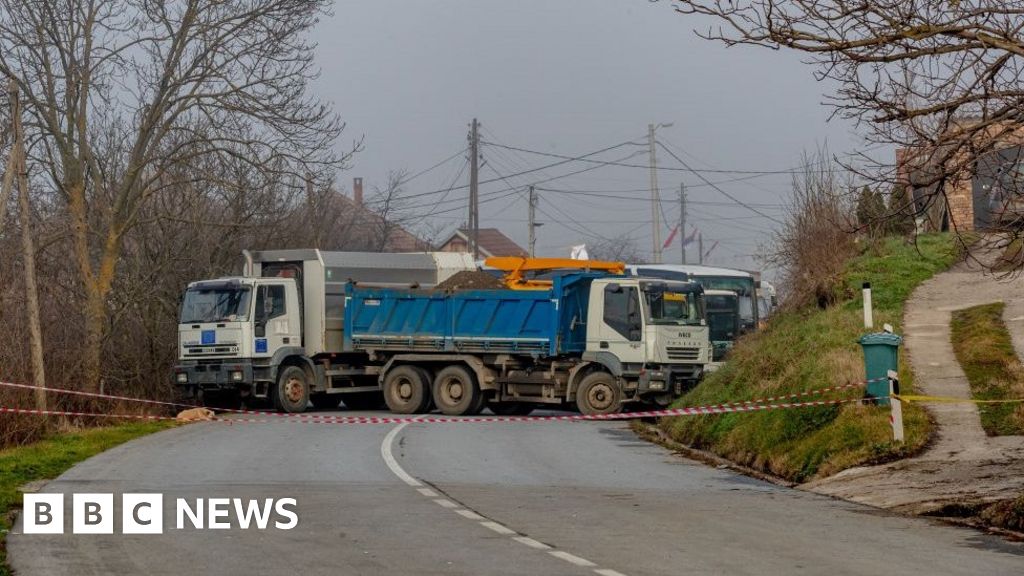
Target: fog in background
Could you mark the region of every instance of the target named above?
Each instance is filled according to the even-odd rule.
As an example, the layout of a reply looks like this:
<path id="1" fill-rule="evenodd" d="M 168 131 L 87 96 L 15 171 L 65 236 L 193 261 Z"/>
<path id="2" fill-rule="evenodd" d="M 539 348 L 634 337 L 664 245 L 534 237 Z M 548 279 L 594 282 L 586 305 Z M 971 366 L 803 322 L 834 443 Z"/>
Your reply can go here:
<path id="1" fill-rule="evenodd" d="M 822 105 L 825 89 L 794 54 L 746 47 L 731 48 L 696 37 L 692 29 L 706 29 L 709 21 L 675 13 L 669 2 L 650 3 L 646 0 L 342 0 L 314 34 L 322 76 L 314 88 L 334 105 L 349 127 L 339 147 L 365 135 L 365 149 L 355 157 L 351 170 L 339 174 L 339 187 L 349 191 L 352 176 L 364 177 L 368 191 L 385 184 L 388 170 L 407 169 L 412 175 L 454 155 L 453 159 L 407 183 L 405 206 L 415 228 L 442 236 L 466 221 L 467 188 L 446 189 L 468 183 L 465 149 L 470 119 L 480 118 L 484 141 L 575 157 L 627 141 L 637 142 L 591 157 L 647 166 L 647 123 L 673 123 L 658 130 L 658 138 L 694 169 L 782 171 L 799 165 L 802 153 L 826 143 L 837 155 L 853 149 L 858 142 L 849 123 L 828 121 L 829 109 Z M 629 236 L 648 258 L 652 250 L 649 170 L 574 162 L 517 177 L 509 175 L 560 160 L 484 145 L 481 180 L 499 179 L 481 187 L 481 227 L 497 227 L 525 247 L 527 243 L 526 185 L 554 178 L 537 186 L 560 190 L 539 192 L 537 253 L 542 256 L 568 256 L 571 245 Z M 664 216 L 661 238 L 665 239 L 679 217 L 678 186 L 688 185 L 689 223 L 702 230 L 706 250 L 718 242 L 707 263 L 733 267 L 757 268 L 753 255 L 770 239 L 774 221 L 737 205 L 689 171 L 659 171 Z M 703 176 L 770 217 L 782 218 L 791 176 L 707 172 Z M 679 239 L 664 252 L 664 262 L 680 262 Z M 663 149 L 657 149 L 660 166 L 682 168 Z M 571 177 L 556 177 L 588 168 L 596 168 Z M 695 244 L 689 251 L 690 263 L 698 258 Z"/>

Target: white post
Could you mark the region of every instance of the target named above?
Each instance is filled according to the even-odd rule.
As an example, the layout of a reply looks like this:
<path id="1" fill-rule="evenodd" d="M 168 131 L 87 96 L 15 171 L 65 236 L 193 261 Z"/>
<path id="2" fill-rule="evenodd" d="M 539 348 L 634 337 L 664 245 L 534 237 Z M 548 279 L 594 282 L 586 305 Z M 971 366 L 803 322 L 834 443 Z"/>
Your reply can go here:
<path id="1" fill-rule="evenodd" d="M 899 389 L 898 376 L 897 372 L 890 370 L 887 374 L 889 385 L 890 402 L 891 412 L 890 418 L 893 434 L 893 440 L 902 443 L 904 440 L 904 433 L 901 401 L 894 396 L 899 393 Z"/>
<path id="2" fill-rule="evenodd" d="M 871 287 L 869 282 L 865 282 L 862 288 L 864 312 L 864 326 L 869 329 L 873 328 L 873 318 L 871 294 Z"/>

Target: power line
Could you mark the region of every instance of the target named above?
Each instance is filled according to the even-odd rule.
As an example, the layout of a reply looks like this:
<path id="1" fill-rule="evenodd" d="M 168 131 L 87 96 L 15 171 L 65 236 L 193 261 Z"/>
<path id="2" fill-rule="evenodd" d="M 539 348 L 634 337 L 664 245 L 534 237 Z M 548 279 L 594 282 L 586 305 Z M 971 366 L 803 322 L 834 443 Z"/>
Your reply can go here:
<path id="1" fill-rule="evenodd" d="M 432 171 L 466 152 L 468 148 L 463 148 L 463 149 L 450 156 L 426 169 L 420 171 L 413 175 L 400 181 L 402 185 L 406 184 L 419 177 Z"/>
<path id="2" fill-rule="evenodd" d="M 544 170 L 569 163 L 575 161 L 583 161 L 588 157 L 603 153 L 629 145 L 636 145 L 636 143 L 631 141 L 627 141 L 576 157 L 566 157 L 561 161 L 538 167 L 529 169 L 509 176 L 520 176 Z M 417 193 L 404 196 L 405 199 L 427 196 L 445 192 L 445 188 Z M 480 185 L 496 182 L 501 178 L 494 179 L 484 180 L 479 181 Z M 451 189 L 456 190 L 469 188 L 469 184 L 465 184 Z M 481 140 L 481 144 L 486 143 Z"/>
<path id="3" fill-rule="evenodd" d="M 689 167 L 690 166 L 671 150 L 659 141 L 657 144 L 678 162 L 688 170 L 714 189 L 728 198 L 737 204 L 778 224 L 785 224 L 782 220 L 769 215 L 753 207 L 742 201 L 725 191 L 717 185 L 713 185 L 705 176 Z"/>
<path id="4" fill-rule="evenodd" d="M 570 161 L 577 161 L 624 167 L 650 169 L 649 165 L 630 164 L 617 161 L 606 161 L 589 159 L 585 157 L 572 157 L 560 154 L 544 152 L 501 144 L 489 141 L 482 141 L 481 144 L 527 153 L 556 158 L 561 158 Z M 790 168 L 782 170 L 752 170 L 718 169 L 697 170 L 690 168 L 680 168 L 657 166 L 656 170 L 679 171 L 698 173 L 741 174 L 764 175 L 801 173 L 804 169 Z"/>

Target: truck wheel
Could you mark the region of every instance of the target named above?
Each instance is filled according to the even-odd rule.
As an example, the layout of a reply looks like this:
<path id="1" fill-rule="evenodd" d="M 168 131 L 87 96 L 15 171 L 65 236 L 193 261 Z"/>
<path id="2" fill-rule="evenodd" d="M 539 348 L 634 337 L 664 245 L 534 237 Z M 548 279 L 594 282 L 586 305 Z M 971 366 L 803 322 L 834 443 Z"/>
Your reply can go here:
<path id="1" fill-rule="evenodd" d="M 310 395 L 310 400 L 314 407 L 318 409 L 335 409 L 339 407 L 340 399 L 338 395 L 321 392 Z"/>
<path id="2" fill-rule="evenodd" d="M 342 395 L 342 400 L 347 408 L 351 410 L 375 410 L 380 409 L 384 402 L 384 400 L 380 392 L 356 392 Z"/>
<path id="3" fill-rule="evenodd" d="M 484 397 L 472 373 L 464 367 L 457 365 L 453 365 L 445 368 L 438 373 L 434 380 L 432 392 L 435 405 L 443 413 L 447 415 L 470 415 L 479 414 L 484 406 Z"/>
<path id="4" fill-rule="evenodd" d="M 492 403 L 487 406 L 494 414 L 502 416 L 525 416 L 531 413 L 536 408 L 533 404 L 522 402 L 504 402 L 500 403 Z"/>
<path id="5" fill-rule="evenodd" d="M 611 414 L 620 412 L 622 407 L 622 394 L 614 376 L 604 372 L 595 372 L 584 377 L 576 392 L 576 406 L 582 414 L 591 415 Z"/>
<path id="6" fill-rule="evenodd" d="M 429 381 L 425 379 L 424 372 L 413 366 L 403 365 L 388 371 L 383 384 L 384 399 L 389 409 L 393 412 L 401 414 L 423 413 L 429 406 L 430 399 L 429 388 Z"/>
<path id="7" fill-rule="evenodd" d="M 302 368 L 295 366 L 286 366 L 279 374 L 277 385 L 273 390 L 274 404 L 278 410 L 291 413 L 300 413 L 306 410 L 309 400 L 310 393 L 306 373 Z"/>

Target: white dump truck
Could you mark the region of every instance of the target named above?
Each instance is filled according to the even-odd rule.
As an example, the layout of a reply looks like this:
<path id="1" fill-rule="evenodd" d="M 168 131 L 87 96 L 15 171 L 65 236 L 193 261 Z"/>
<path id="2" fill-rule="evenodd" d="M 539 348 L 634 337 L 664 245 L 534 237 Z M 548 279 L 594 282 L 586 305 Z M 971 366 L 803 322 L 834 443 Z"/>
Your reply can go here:
<path id="1" fill-rule="evenodd" d="M 345 287 L 351 284 L 385 287 L 431 287 L 462 271 L 477 269 L 469 254 L 440 252 L 426 253 L 382 253 L 332 252 L 312 249 L 244 252 L 243 275 L 192 282 L 184 294 L 179 322 L 179 360 L 173 369 L 174 381 L 184 393 L 210 404 L 246 400 L 250 405 L 266 399 L 280 405 L 282 398 L 273 392 L 284 363 L 297 360 L 309 376 L 305 393 L 316 407 L 338 406 L 342 393 L 346 405 L 355 409 L 374 407 L 380 404 L 380 389 L 373 371 L 331 363 L 331 355 L 342 352 Z"/>

